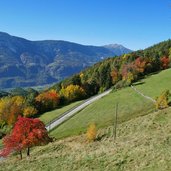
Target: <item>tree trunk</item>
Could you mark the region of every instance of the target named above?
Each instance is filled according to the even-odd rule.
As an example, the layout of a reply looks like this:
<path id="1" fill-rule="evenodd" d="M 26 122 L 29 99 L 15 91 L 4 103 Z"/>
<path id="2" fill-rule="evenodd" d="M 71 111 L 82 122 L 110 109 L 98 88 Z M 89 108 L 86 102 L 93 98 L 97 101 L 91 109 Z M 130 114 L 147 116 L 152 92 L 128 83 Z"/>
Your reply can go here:
<path id="1" fill-rule="evenodd" d="M 19 152 L 20 156 L 20 159 L 22 159 L 22 151 Z"/>
<path id="2" fill-rule="evenodd" d="M 27 156 L 30 156 L 30 147 L 28 147 L 27 152 Z"/>

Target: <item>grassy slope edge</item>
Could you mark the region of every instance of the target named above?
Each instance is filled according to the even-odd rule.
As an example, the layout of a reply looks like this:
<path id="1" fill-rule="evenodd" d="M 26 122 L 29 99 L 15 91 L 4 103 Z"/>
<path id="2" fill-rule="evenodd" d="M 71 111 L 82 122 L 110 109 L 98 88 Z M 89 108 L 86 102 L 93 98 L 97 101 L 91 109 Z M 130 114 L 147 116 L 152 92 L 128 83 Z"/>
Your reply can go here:
<path id="1" fill-rule="evenodd" d="M 118 125 L 117 138 L 115 142 L 112 137 L 106 135 L 99 141 L 92 143 L 86 143 L 84 135 L 80 136 L 73 137 L 67 138 L 63 140 L 56 141 L 45 146 L 35 148 L 32 152 L 32 156 L 29 158 L 25 158 L 21 161 L 13 157 L 1 163 L 1 171 L 12 170 L 31 170 L 35 171 L 48 170 L 60 170 L 71 171 L 82 170 L 86 171 L 95 170 L 114 170 L 119 171 L 123 170 L 136 171 L 162 171 L 171 170 L 171 108 L 156 112 L 147 115 L 132 119 L 128 121 Z M 99 134 L 104 134 L 108 128 L 99 130 Z"/>
<path id="2" fill-rule="evenodd" d="M 65 112 L 73 108 L 74 107 L 75 107 L 82 103 L 84 101 L 77 101 L 72 103 L 57 109 L 49 112 L 44 113 L 40 115 L 39 119 L 45 123 L 46 124 L 53 120 L 54 119 L 58 117 Z"/>
<path id="3" fill-rule="evenodd" d="M 73 135 L 78 135 L 85 131 L 89 123 L 95 122 L 98 127 L 103 127 L 107 126 L 112 125 L 114 121 L 115 107 L 117 101 L 119 105 L 118 115 L 120 123 L 136 117 L 144 115 L 155 110 L 155 107 L 153 103 L 138 94 L 129 87 L 127 88 L 114 92 L 95 102 L 87 107 L 69 120 L 64 123 L 52 131 L 51 135 L 57 138 L 61 138 Z M 136 86 L 136 88 L 146 95 L 151 96 L 149 97 L 155 98 L 161 94 L 161 92 L 167 89 L 171 90 L 171 82 L 170 84 L 171 79 L 170 77 L 171 73 L 171 69 L 169 69 L 160 72 L 160 73 L 148 76 L 148 77 L 140 81 Z"/>
<path id="4" fill-rule="evenodd" d="M 1 162 L 1 170 L 46 170 L 101 170 L 105 170 L 154 171 L 152 170 L 159 171 L 171 170 L 171 112 L 171 108 L 156 112 L 148 113 L 154 110 L 154 106 L 151 101 L 145 99 L 137 94 L 129 87 L 124 89 L 114 92 L 92 104 L 67 121 L 52 132 L 50 134 L 59 138 L 76 134 L 76 135 L 85 131 L 87 124 L 93 121 L 97 123 L 98 127 L 106 127 L 108 128 L 99 129 L 99 135 L 102 136 L 100 140 L 93 143 L 87 143 L 85 140 L 85 135 L 72 137 L 56 141 L 45 146 L 33 148 L 31 158 L 25 158 L 21 161 L 13 157 L 10 158 L 5 161 Z M 162 91 L 167 89 L 171 90 L 170 77 L 171 73 L 171 69 L 169 69 L 150 76 L 140 82 L 144 84 L 137 84 L 135 87 L 145 94 L 154 98 L 159 95 Z M 111 136 L 107 133 L 106 133 L 109 127 L 110 129 L 114 119 L 114 111 L 116 100 L 119 101 L 119 123 L 117 131 L 117 138 L 115 142 Z"/>

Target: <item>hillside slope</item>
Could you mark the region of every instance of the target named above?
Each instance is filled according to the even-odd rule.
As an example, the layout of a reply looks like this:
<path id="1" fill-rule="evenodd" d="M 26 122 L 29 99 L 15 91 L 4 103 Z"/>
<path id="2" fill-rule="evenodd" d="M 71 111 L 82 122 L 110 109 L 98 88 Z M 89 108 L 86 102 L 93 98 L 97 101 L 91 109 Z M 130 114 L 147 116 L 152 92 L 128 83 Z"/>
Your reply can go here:
<path id="1" fill-rule="evenodd" d="M 155 110 L 155 107 L 152 101 L 146 99 L 135 92 L 131 87 L 128 87 L 111 93 L 105 97 L 92 104 L 83 110 L 51 132 L 51 134 L 57 138 L 65 137 L 72 135 L 77 135 L 85 131 L 89 123 L 95 122 L 98 127 L 103 127 L 108 126 L 113 124 L 114 120 L 114 116 L 116 101 L 119 105 L 118 112 L 118 116 L 119 122 L 122 122 L 138 116 L 144 115 Z M 162 71 L 157 74 L 151 75 L 144 79 L 138 82 L 133 85 L 139 90 L 146 95 L 151 97 L 154 99 L 161 94 L 164 90 L 171 90 L 171 68 L 166 70 Z"/>
<path id="2" fill-rule="evenodd" d="M 12 170 L 31 170 L 35 171 L 42 170 L 61 170 L 70 171 L 83 170 L 87 171 L 94 170 L 111 170 L 120 171 L 124 170 L 133 171 L 162 171 L 171 170 L 171 133 L 171 108 L 165 110 L 152 113 L 148 115 L 139 117 L 118 125 L 117 134 L 117 139 L 114 141 L 111 133 L 112 127 L 109 127 L 106 129 L 99 130 L 99 140 L 93 143 L 87 143 L 84 135 L 54 142 L 42 147 L 38 147 L 33 150 L 31 158 L 26 158 L 21 161 L 16 159 L 15 157 L 1 163 L 1 171 Z"/>
<path id="3" fill-rule="evenodd" d="M 154 104 L 138 94 L 130 87 L 128 87 L 111 93 L 107 96 L 92 104 L 80 112 L 50 133 L 51 136 L 55 136 L 57 138 L 68 136 L 81 134 L 82 135 L 55 141 L 45 146 L 39 147 L 35 147 L 31 152 L 32 157 L 18 160 L 15 156 L 1 162 L 1 170 L 42 170 L 89 170 L 116 170 L 120 171 L 124 170 L 133 171 L 162 171 L 171 170 L 171 119 L 171 108 L 155 112 Z M 143 93 L 154 98 L 159 95 L 162 91 L 167 89 L 171 90 L 170 77 L 171 73 L 171 69 L 168 69 L 161 72 L 149 76 L 133 85 Z M 97 142 L 87 143 L 84 133 L 89 123 L 93 122 L 96 123 L 99 130 Z M 115 105 L 117 101 L 119 104 L 118 117 L 117 136 L 116 140 L 113 139 L 113 124 L 115 120 Z"/>
<path id="4" fill-rule="evenodd" d="M 25 86 L 30 86 L 46 84 L 59 81 L 73 74 L 78 72 L 87 67 L 92 65 L 97 62 L 107 57 L 112 56 L 119 55 L 130 52 L 130 50 L 120 45 L 114 47 L 109 49 L 103 46 L 87 46 L 70 42 L 64 41 L 49 40 L 41 41 L 31 41 L 21 38 L 10 35 L 6 33 L 0 32 L 0 88 L 14 87 Z"/>

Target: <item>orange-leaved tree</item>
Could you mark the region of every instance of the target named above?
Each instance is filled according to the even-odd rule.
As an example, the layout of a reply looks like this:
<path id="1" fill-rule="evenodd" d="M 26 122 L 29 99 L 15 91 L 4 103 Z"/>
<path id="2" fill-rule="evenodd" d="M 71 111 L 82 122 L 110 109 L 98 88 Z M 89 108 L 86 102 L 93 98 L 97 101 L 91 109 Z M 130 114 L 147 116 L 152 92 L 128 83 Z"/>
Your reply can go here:
<path id="1" fill-rule="evenodd" d="M 96 140 L 97 132 L 96 124 L 95 123 L 91 123 L 93 124 L 90 124 L 88 128 L 86 133 L 86 137 L 88 141 L 95 141 Z"/>
<path id="2" fill-rule="evenodd" d="M 40 93 L 36 98 L 36 100 L 39 106 L 39 109 L 41 109 L 41 112 L 49 110 L 56 108 L 59 103 L 60 99 L 60 97 L 56 91 L 52 89 L 53 90 L 51 90 L 44 92 Z"/>
<path id="3" fill-rule="evenodd" d="M 115 67 L 111 72 L 110 74 L 112 78 L 112 83 L 114 84 L 119 81 L 120 77 L 120 76 L 118 71 Z"/>
<path id="4" fill-rule="evenodd" d="M 143 73 L 145 69 L 146 65 L 146 62 L 143 58 L 139 57 L 135 60 L 135 62 L 134 63 L 136 67 L 137 72 L 139 73 Z"/>

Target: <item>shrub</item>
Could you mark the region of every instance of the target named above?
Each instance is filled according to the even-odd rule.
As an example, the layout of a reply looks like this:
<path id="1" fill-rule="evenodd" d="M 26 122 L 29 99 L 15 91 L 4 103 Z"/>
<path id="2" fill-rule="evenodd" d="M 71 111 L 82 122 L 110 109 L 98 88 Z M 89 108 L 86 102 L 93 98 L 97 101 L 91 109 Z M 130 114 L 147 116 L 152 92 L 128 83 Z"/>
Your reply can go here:
<path id="1" fill-rule="evenodd" d="M 89 142 L 97 140 L 96 139 L 97 131 L 96 124 L 92 123 L 93 124 L 90 124 L 87 130 L 86 137 Z"/>
<path id="2" fill-rule="evenodd" d="M 169 105 L 169 98 L 170 94 L 169 90 L 164 91 L 158 98 L 157 96 L 156 103 L 156 109 L 163 109 L 168 107 Z"/>
<path id="3" fill-rule="evenodd" d="M 121 80 L 117 82 L 114 87 L 116 88 L 114 89 L 120 89 L 124 87 L 125 87 L 126 83 L 125 81 Z"/>

